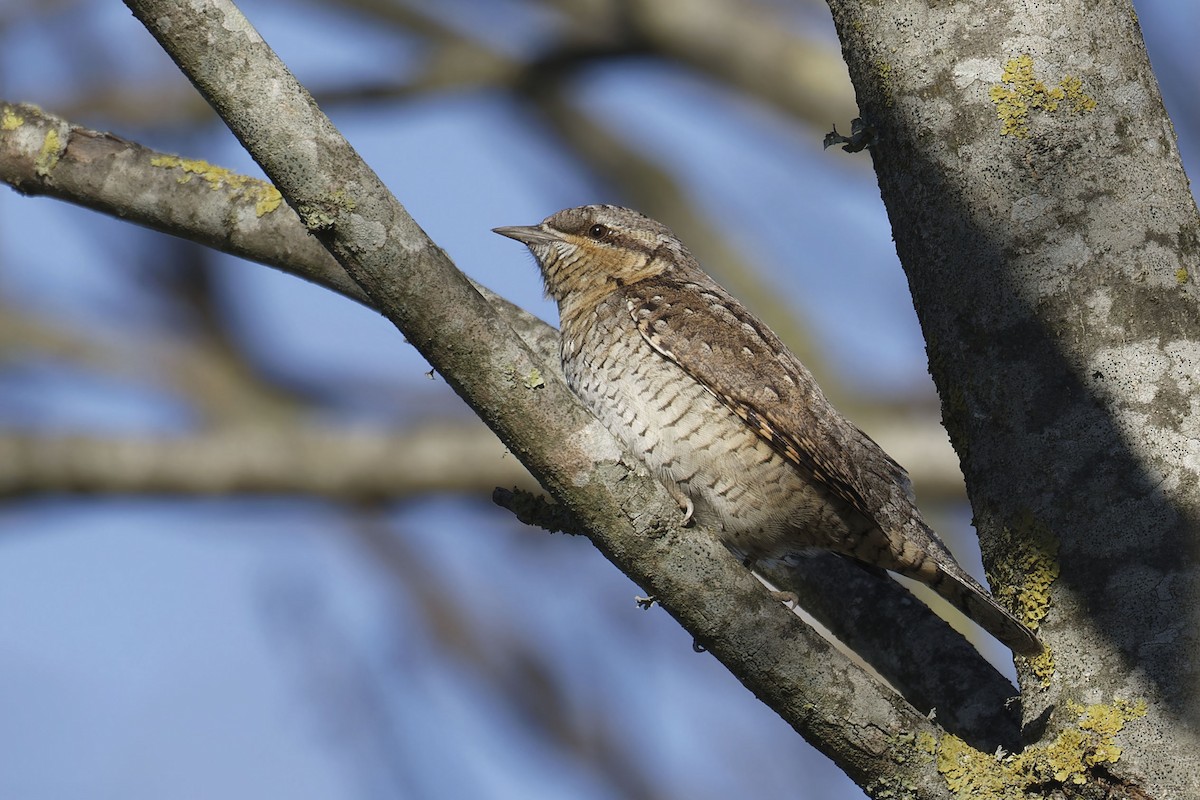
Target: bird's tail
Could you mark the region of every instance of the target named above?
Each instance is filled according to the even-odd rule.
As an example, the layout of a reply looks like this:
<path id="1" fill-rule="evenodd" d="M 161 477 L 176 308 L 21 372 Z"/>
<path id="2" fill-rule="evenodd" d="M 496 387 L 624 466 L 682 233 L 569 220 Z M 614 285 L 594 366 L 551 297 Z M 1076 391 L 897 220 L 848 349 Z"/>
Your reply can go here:
<path id="1" fill-rule="evenodd" d="M 926 583 L 944 598 L 987 631 L 1016 654 L 1031 657 L 1042 654 L 1044 647 L 1032 630 L 1020 621 L 997 601 L 986 589 L 955 564 L 937 564 L 936 575 L 915 575 L 911 576 Z"/>
<path id="2" fill-rule="evenodd" d="M 888 537 L 887 551 L 871 553 L 871 560 L 880 566 L 926 584 L 959 610 L 986 630 L 1016 654 L 1031 657 L 1042 653 L 1044 648 L 1032 630 L 999 603 L 984 587 L 961 568 L 935 533 L 916 515 L 896 533 Z"/>

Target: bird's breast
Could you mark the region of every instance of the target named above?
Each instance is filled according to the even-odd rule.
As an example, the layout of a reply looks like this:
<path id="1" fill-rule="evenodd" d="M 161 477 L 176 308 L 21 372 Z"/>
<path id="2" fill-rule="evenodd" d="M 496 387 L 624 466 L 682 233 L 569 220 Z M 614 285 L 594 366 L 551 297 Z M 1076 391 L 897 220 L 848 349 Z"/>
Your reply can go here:
<path id="1" fill-rule="evenodd" d="M 679 365 L 659 354 L 643 339 L 626 309 L 615 302 L 573 319 L 563 319 L 562 365 L 569 385 L 614 436 L 658 478 L 693 502 L 695 521 L 715 531 L 732 548 L 751 557 L 780 557 L 814 547 L 830 547 L 849 534 L 844 505 L 819 487 L 812 486 L 757 433 Z"/>

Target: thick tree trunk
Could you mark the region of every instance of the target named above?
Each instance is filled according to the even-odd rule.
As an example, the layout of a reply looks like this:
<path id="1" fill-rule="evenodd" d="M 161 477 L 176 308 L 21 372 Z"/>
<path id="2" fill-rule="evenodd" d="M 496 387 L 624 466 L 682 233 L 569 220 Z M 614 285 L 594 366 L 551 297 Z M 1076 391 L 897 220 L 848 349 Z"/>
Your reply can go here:
<path id="1" fill-rule="evenodd" d="M 1049 655 L 1021 668 L 1027 741 L 1035 748 L 1053 748 L 1104 731 L 1091 746 L 1063 761 L 1056 778 L 1071 783 L 1135 784 L 1154 798 L 1200 797 L 1200 659 L 1200 480 L 1200 314 L 1197 303 L 1198 215 L 1131 5 L 1121 0 L 1036 5 L 830 2 L 863 112 L 874 138 L 871 153 L 924 332 L 948 430 L 961 458 L 988 568 L 994 575 L 1024 580 L 1027 615 L 1041 624 Z"/>

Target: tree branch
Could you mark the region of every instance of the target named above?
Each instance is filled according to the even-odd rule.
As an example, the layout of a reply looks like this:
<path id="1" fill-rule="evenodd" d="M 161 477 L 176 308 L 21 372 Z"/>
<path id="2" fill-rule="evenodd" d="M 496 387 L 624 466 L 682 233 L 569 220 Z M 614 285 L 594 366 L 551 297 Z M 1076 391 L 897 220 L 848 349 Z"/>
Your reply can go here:
<path id="1" fill-rule="evenodd" d="M 616 464 L 616 445 L 464 279 L 346 144 L 235 7 L 219 0 L 181 5 L 159 0 L 129 0 L 128 5 L 184 70 L 272 179 L 305 223 L 374 302 L 545 485 L 580 518 L 596 545 L 640 585 L 656 594 L 670 612 L 753 691 L 864 785 L 894 777 L 929 797 L 950 797 L 930 766 L 918 763 L 900 737 L 936 734 L 934 725 L 882 688 L 779 605 L 706 532 L 680 528 L 678 512 L 661 486 Z M 519 379 L 538 369 L 547 375 L 544 385 L 534 390 Z M 610 459 L 598 464 L 585 446 L 606 442 Z"/>
<path id="2" fill-rule="evenodd" d="M 347 502 L 370 500 L 389 501 L 435 492 L 468 492 L 484 498 L 497 485 L 535 489 L 537 485 L 515 458 L 507 457 L 501 444 L 481 426 L 445 423 L 399 433 L 368 430 L 317 431 L 287 427 L 242 427 L 186 436 L 149 438 L 124 437 L 117 439 L 86 436 L 0 436 L 0 496 L 12 497 L 40 493 L 229 495 L 234 494 L 300 494 Z"/>
<path id="3" fill-rule="evenodd" d="M 81 127 L 27 104 L 9 104 L 0 99 L 0 119 L 9 120 L 8 127 L 0 129 L 0 178 L 22 194 L 49 196 L 201 244 L 223 252 L 266 265 L 324 287 L 374 309 L 373 303 L 323 246 L 309 234 L 291 207 L 277 202 L 281 198 L 271 184 L 201 161 L 158 152 L 113 135 Z M 483 286 L 472 282 L 528 345 L 546 360 L 558 359 L 557 332 L 541 320 Z"/>
<path id="4" fill-rule="evenodd" d="M 316 245 L 289 207 L 282 206 L 260 217 L 253 210 L 257 201 L 243 189 L 250 180 L 198 162 L 167 157 L 109 135 L 80 129 L 27 106 L 10 106 L 0 111 L 23 119 L 22 127 L 0 138 L 0 177 L 29 194 L 48 194 L 197 241 L 219 244 L 224 251 L 264 263 L 314 281 L 362 302 L 369 302 L 323 249 Z M 796 590 L 828 629 L 868 659 L 923 712 L 936 708 L 944 725 L 986 751 L 1014 746 L 1015 728 L 1004 701 L 1012 687 L 978 656 L 974 649 L 903 589 L 852 568 L 844 572 L 835 567 L 830 571 L 817 569 L 805 583 L 773 575 L 778 584 Z M 9 477 L 10 491 L 32 491 L 43 488 L 205 491 L 206 479 L 180 471 L 179 464 L 219 464 L 232 471 L 228 481 L 214 483 L 231 491 L 252 467 L 259 477 L 244 484 L 249 491 L 262 484 L 280 492 L 310 486 L 313 480 L 301 474 L 284 475 L 288 465 L 303 466 L 307 460 L 270 461 L 279 471 L 272 472 L 260 454 L 237 452 L 247 441 L 232 442 L 218 431 L 210 438 L 131 443 L 127 448 L 110 442 L 81 440 L 49 441 L 39 457 L 55 472 Z M 545 373 L 557 375 L 557 331 L 492 294 L 492 304 L 542 356 Z M 67 130 L 56 166 L 50 175 L 38 175 L 36 160 L 50 130 Z M 112 456 L 116 449 L 137 455 L 137 464 L 157 463 L 159 467 L 107 474 L 98 456 Z M 338 478 L 326 493 L 354 492 L 353 486 Z M 356 456 L 345 460 L 348 476 L 355 474 Z M 16 441 L 9 446 L 38 449 L 39 443 Z M 236 236 L 222 233 L 228 223 L 241 226 Z M 373 493 L 380 481 L 366 481 L 361 490 Z M 602 461 L 610 451 L 600 448 L 589 457 Z M 203 456 L 194 461 L 188 456 L 196 447 Z M 220 176 L 213 187 L 203 175 Z M 313 435 L 298 433 L 301 442 L 313 439 Z M 259 221 L 271 215 L 275 217 L 259 228 Z M 30 464 L 27 459 L 16 459 L 14 465 Z"/>
<path id="5" fill-rule="evenodd" d="M 779 14 L 760 5 L 730 0 L 550 0 L 546 3 L 564 11 L 576 33 L 576 41 L 603 40 L 628 47 L 634 45 L 679 62 L 772 105 L 796 119 L 818 126 L 854 115 L 855 108 L 842 61 L 835 57 L 836 50 L 816 40 L 799 35 Z M 564 54 L 572 49 L 569 45 L 562 48 Z"/>

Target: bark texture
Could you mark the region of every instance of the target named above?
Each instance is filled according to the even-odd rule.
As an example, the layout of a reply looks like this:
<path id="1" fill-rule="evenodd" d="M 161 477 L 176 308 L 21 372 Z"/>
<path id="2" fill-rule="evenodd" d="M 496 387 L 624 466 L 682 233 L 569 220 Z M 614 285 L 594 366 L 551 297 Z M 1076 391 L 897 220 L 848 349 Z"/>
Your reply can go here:
<path id="1" fill-rule="evenodd" d="M 872 153 L 902 261 L 910 282 L 952 441 L 961 458 L 988 568 L 995 575 L 1033 574 L 1024 586 L 1031 621 L 1043 615 L 1041 633 L 1050 654 L 1021 670 L 1028 740 L 1047 747 L 1107 714 L 1114 730 L 1110 748 L 1084 757 L 1081 767 L 1061 770 L 1068 783 L 1115 786 L 1116 796 L 1185 797 L 1200 796 L 1200 659 L 1200 548 L 1200 401 L 1200 317 L 1195 279 L 1198 248 L 1197 212 L 1130 3 L 1104 2 L 958 4 L 831 2 L 864 117 L 874 134 Z"/>

